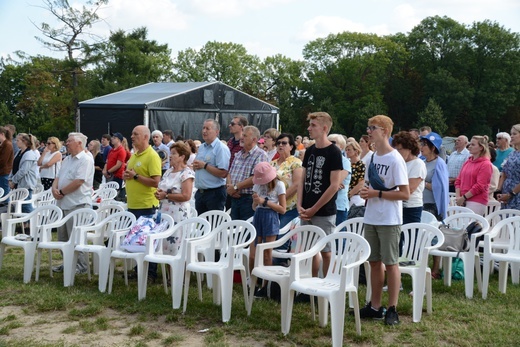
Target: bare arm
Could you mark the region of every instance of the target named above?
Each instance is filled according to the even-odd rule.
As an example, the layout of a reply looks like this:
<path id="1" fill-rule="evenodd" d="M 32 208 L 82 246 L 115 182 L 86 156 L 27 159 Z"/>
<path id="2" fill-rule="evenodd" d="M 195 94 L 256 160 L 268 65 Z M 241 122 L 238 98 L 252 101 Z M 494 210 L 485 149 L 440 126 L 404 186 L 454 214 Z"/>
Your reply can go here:
<path id="1" fill-rule="evenodd" d="M 302 177 L 303 168 L 299 167 L 299 168 L 294 169 L 292 173 L 292 184 L 286 191 L 286 200 L 291 198 L 297 193 L 298 187 L 301 183 Z"/>

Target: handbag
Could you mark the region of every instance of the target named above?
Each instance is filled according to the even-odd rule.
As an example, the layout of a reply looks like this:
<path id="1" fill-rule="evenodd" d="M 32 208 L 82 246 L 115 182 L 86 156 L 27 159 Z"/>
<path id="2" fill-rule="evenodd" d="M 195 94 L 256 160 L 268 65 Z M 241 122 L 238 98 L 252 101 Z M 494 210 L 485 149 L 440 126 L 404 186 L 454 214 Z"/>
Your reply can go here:
<path id="1" fill-rule="evenodd" d="M 442 251 L 465 252 L 469 251 L 470 244 L 468 234 L 466 228 L 454 228 L 445 224 L 439 225 L 439 229 L 443 234 L 445 239 L 443 244 L 438 249 Z"/>
<path id="2" fill-rule="evenodd" d="M 150 217 L 141 216 L 137 220 L 134 226 L 128 231 L 127 235 L 123 239 L 121 248 L 129 252 L 141 252 L 145 251 L 146 242 L 148 235 L 162 232 L 166 230 L 168 225 L 167 222 L 156 223 L 155 219 Z M 157 247 L 157 243 L 153 246 Z"/>

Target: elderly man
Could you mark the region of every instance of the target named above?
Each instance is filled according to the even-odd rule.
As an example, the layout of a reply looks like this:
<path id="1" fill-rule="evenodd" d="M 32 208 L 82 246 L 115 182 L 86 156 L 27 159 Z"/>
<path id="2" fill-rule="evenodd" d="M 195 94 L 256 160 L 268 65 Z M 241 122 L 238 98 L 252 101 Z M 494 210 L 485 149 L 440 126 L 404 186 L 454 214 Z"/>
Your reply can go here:
<path id="1" fill-rule="evenodd" d="M 67 151 L 70 155 L 64 159 L 58 175 L 54 181 L 52 187 L 52 193 L 57 202 L 57 206 L 61 208 L 65 216 L 80 208 L 92 207 L 92 188 L 94 173 L 94 161 L 91 155 L 84 150 L 87 142 L 87 138 L 84 134 L 74 132 L 69 134 L 66 144 Z M 69 220 L 65 225 L 58 228 L 58 241 L 68 241 L 72 232 L 73 225 L 73 221 Z M 78 274 L 86 273 L 87 269 L 87 261 L 82 253 L 78 257 L 76 272 Z M 63 271 L 63 265 L 53 268 L 53 271 L 58 272 Z"/>
<path id="2" fill-rule="evenodd" d="M 455 141 L 454 151 L 451 154 L 448 159 L 447 165 L 449 174 L 449 192 L 455 192 L 454 182 L 459 174 L 462 167 L 464 163 L 468 158 L 470 154 L 466 147 L 468 144 L 468 139 L 465 135 L 460 135 Z"/>
<path id="3" fill-rule="evenodd" d="M 504 161 L 514 149 L 510 145 L 511 137 L 509 133 L 505 132 L 499 132 L 496 136 L 497 149 L 496 150 L 496 159 L 493 163 L 499 170 L 501 173 L 502 169 L 502 165 Z"/>
<path id="4" fill-rule="evenodd" d="M 242 148 L 235 156 L 233 163 L 230 168 L 227 178 L 227 193 L 231 198 L 231 218 L 234 220 L 246 220 L 255 214 L 252 205 L 253 183 L 252 179 L 255 166 L 260 162 L 267 161 L 267 155 L 265 151 L 257 145 L 260 135 L 259 130 L 253 126 L 246 126 L 243 132 L 241 142 Z"/>
<path id="5" fill-rule="evenodd" d="M 193 162 L 193 168 L 195 171 L 195 186 L 197 189 L 195 196 L 195 206 L 199 215 L 207 211 L 214 210 L 223 210 L 225 205 L 226 195 L 226 179 L 228 172 L 230 156 L 230 152 L 228 147 L 222 143 L 218 137 L 220 130 L 220 125 L 215 119 L 208 119 L 203 123 L 202 135 L 204 142 L 199 148 L 195 159 Z"/>
<path id="6" fill-rule="evenodd" d="M 164 172 L 170 168 L 170 164 L 169 159 L 170 151 L 169 147 L 162 142 L 163 140 L 163 134 L 160 130 L 156 130 L 151 133 L 153 145 L 153 149 L 158 153 L 162 161 L 162 172 L 160 173 L 164 174 Z"/>

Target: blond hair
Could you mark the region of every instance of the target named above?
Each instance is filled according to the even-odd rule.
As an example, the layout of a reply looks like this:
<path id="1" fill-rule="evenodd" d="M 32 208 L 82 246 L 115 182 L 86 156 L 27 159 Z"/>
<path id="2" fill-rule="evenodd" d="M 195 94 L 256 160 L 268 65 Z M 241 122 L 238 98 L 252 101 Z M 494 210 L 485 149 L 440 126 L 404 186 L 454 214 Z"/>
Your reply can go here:
<path id="1" fill-rule="evenodd" d="M 388 130 L 388 135 L 389 137 L 392 133 L 394 124 L 391 118 L 385 115 L 377 115 L 373 117 L 371 117 L 368 121 L 368 125 L 377 125 L 387 130 Z"/>
<path id="2" fill-rule="evenodd" d="M 328 126 L 327 127 L 327 133 L 329 132 L 333 125 L 332 118 L 328 113 L 324 112 L 313 112 L 315 113 L 310 113 L 307 118 L 308 121 L 313 120 L 315 120 L 322 125 Z"/>

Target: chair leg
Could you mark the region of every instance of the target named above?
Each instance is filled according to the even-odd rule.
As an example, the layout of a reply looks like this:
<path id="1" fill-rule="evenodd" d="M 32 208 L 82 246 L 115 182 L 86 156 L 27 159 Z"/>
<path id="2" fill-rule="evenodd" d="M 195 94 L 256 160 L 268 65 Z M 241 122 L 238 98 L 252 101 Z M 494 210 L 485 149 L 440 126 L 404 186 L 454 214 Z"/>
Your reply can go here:
<path id="1" fill-rule="evenodd" d="M 426 280 L 421 278 L 417 274 L 414 276 L 412 276 L 412 286 L 414 295 L 413 296 L 413 322 L 420 322 L 422 315 L 422 309 L 424 300 L 424 296 L 425 284 Z"/>
<path id="2" fill-rule="evenodd" d="M 64 287 L 67 287 L 72 286 L 72 279 L 73 273 L 75 276 L 75 265 L 77 261 L 77 256 L 76 252 L 71 252 L 67 249 L 63 249 L 63 273 Z"/>
<path id="3" fill-rule="evenodd" d="M 32 273 L 34 269 L 34 262 L 35 258 L 36 244 L 32 245 L 31 245 L 25 249 L 24 262 L 24 283 L 28 283 L 31 281 Z"/>
<path id="4" fill-rule="evenodd" d="M 138 299 L 139 301 L 144 299 L 143 292 L 143 287 L 146 285 L 147 281 L 147 276 L 148 272 L 145 273 L 143 269 L 143 262 L 141 261 L 136 261 L 137 265 L 137 274 L 138 294 Z"/>
<path id="5" fill-rule="evenodd" d="M 282 312 L 282 314 L 285 314 L 285 330 L 282 334 L 286 335 L 290 332 L 290 328 L 291 324 L 293 307 L 294 303 L 294 299 L 295 291 L 293 290 L 288 290 L 286 296 L 287 294 L 286 300 L 287 298 L 287 307 L 286 312 Z M 282 297 L 284 294 L 282 291 L 281 293 Z"/>
<path id="6" fill-rule="evenodd" d="M 242 286 L 243 288 L 244 301 L 246 310 L 246 312 L 249 311 L 249 298 L 247 288 L 247 282 L 246 271 L 244 270 L 240 270 Z M 231 292 L 233 287 L 233 283 L 232 281 L 231 288 Z"/>
<path id="7" fill-rule="evenodd" d="M 483 267 L 483 272 L 482 277 L 483 275 L 482 293 L 482 297 L 483 299 L 487 299 L 487 295 L 489 286 L 489 281 L 490 273 L 491 261 L 486 261 L 486 257 L 484 258 Z"/>
<path id="8" fill-rule="evenodd" d="M 143 282 L 140 289 L 141 292 L 140 297 L 141 297 L 139 300 L 145 299 L 146 298 L 147 288 L 147 281 L 148 280 L 144 281 Z M 150 262 L 144 261 L 143 263 L 142 270 L 144 274 L 146 274 L 148 273 L 149 263 Z"/>
<path id="9" fill-rule="evenodd" d="M 173 309 L 179 309 L 180 307 L 182 296 L 183 283 L 182 279 L 183 279 L 182 275 L 183 275 L 181 268 L 178 274 L 177 271 L 174 266 L 170 266 L 170 277 L 171 283 L 172 301 L 172 305 Z M 174 282 L 174 278 L 179 278 L 182 280 L 175 280 Z"/>
<path id="10" fill-rule="evenodd" d="M 251 314 L 252 306 L 254 299 L 254 295 L 255 287 L 254 283 L 256 283 L 257 279 L 257 278 L 255 275 L 251 274 L 249 278 L 250 279 L 249 292 L 249 296 L 248 301 L 249 303 L 247 312 L 248 316 Z"/>
<path id="11" fill-rule="evenodd" d="M 466 296 L 468 299 L 472 299 L 473 297 L 474 281 L 474 257 L 470 256 L 467 256 L 462 258 L 464 263 L 464 272 L 465 290 Z"/>
<path id="12" fill-rule="evenodd" d="M 505 294 L 506 292 L 507 283 L 508 271 L 508 262 L 501 261 L 499 264 L 499 289 L 501 293 Z"/>
<path id="13" fill-rule="evenodd" d="M 432 309 L 432 282 L 431 273 L 429 270 L 426 274 L 425 282 L 426 290 L 427 308 L 427 312 L 428 314 L 432 314 L 433 310 Z"/>
<path id="14" fill-rule="evenodd" d="M 340 293 L 330 298 L 331 308 L 331 323 L 332 343 L 333 347 L 339 347 L 343 346 L 344 327 L 345 307 L 345 303 L 346 297 L 345 293 Z M 323 298 L 326 303 L 327 303 L 327 299 Z"/>
<path id="15" fill-rule="evenodd" d="M 187 270 L 185 272 L 184 287 L 184 291 L 183 310 L 183 315 L 186 311 L 188 298 L 189 286 L 191 272 Z"/>
<path id="16" fill-rule="evenodd" d="M 167 268 L 165 264 L 163 263 L 162 262 L 161 267 L 163 281 L 163 285 L 165 293 L 168 294 L 168 290 L 167 273 Z M 170 275 L 171 277 L 171 272 Z"/>
<path id="17" fill-rule="evenodd" d="M 512 262 L 511 265 L 511 271 L 512 283 L 514 284 L 518 284 L 520 279 L 520 263 L 516 262 Z"/>
<path id="18" fill-rule="evenodd" d="M 480 265 L 480 257 L 478 251 L 475 255 L 474 259 L 473 259 L 476 276 L 477 282 L 478 291 L 481 292 L 482 290 L 482 275 Z"/>
<path id="19" fill-rule="evenodd" d="M 452 258 L 450 257 L 442 257 L 442 261 L 441 259 L 444 275 L 444 284 L 447 286 L 451 286 L 451 282 L 452 264 Z"/>
<path id="20" fill-rule="evenodd" d="M 329 303 L 327 299 L 323 297 L 319 296 L 321 297 L 318 297 L 318 308 L 319 326 L 322 327 L 326 327 L 328 322 L 328 311 Z"/>
<path id="21" fill-rule="evenodd" d="M 368 262 L 365 262 L 364 265 L 366 281 L 366 293 L 365 300 L 367 303 L 371 301 L 371 291 L 372 291 L 371 287 L 370 272 L 371 274 L 370 265 Z"/>
<path id="22" fill-rule="evenodd" d="M 360 311 L 359 304 L 358 293 L 356 292 L 352 292 L 353 301 L 354 305 L 354 313 L 355 321 L 356 331 L 358 335 L 361 335 L 361 326 Z"/>
<path id="23" fill-rule="evenodd" d="M 111 294 L 113 285 L 114 274 L 115 270 L 115 260 L 114 258 L 110 258 L 109 272 L 108 283 L 108 294 Z M 125 274 L 126 276 L 126 273 Z"/>
<path id="24" fill-rule="evenodd" d="M 215 276 L 213 277 L 214 283 L 213 281 L 214 286 L 217 286 L 217 283 L 220 282 L 218 285 L 220 288 L 221 298 L 222 320 L 224 323 L 229 321 L 231 316 L 232 296 L 233 276 L 231 271 L 231 275 L 227 274 L 222 274 L 219 277 Z M 214 288 L 215 291 L 218 288 Z"/>
<path id="25" fill-rule="evenodd" d="M 41 262 L 41 254 L 42 250 L 38 248 L 36 252 L 37 252 L 36 257 L 36 261 L 35 278 L 35 282 L 37 282 L 39 281 L 39 277 Z M 52 272 L 52 263 L 50 263 L 51 265 L 51 274 Z"/>
<path id="26" fill-rule="evenodd" d="M 98 277 L 99 275 L 98 282 L 98 288 L 100 292 L 104 293 L 106 291 L 109 269 L 110 255 L 110 251 L 108 248 L 107 250 L 100 253 L 99 256 Z"/>

